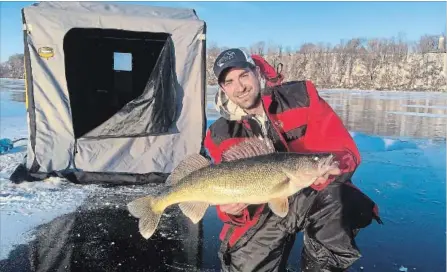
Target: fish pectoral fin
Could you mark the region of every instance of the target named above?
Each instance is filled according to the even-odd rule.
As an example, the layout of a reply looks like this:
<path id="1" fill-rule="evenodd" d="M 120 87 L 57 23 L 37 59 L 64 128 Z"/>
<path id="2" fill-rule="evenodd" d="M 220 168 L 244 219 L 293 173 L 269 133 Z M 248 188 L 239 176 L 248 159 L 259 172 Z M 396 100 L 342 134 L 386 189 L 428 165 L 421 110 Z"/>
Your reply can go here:
<path id="1" fill-rule="evenodd" d="M 208 203 L 204 202 L 184 202 L 179 204 L 179 206 L 181 210 L 185 215 L 186 216 L 191 219 L 191 221 L 195 224 L 199 222 L 203 217 L 207 209 L 210 205 Z"/>
<path id="2" fill-rule="evenodd" d="M 178 183 L 181 179 L 195 171 L 208 166 L 211 164 L 209 160 L 199 154 L 193 154 L 188 156 L 183 160 L 182 160 L 172 172 L 167 179 L 165 183 L 167 185 L 173 185 Z"/>
<path id="3" fill-rule="evenodd" d="M 268 204 L 273 213 L 280 217 L 285 217 L 287 214 L 289 210 L 289 205 L 288 198 L 286 197 L 282 198 L 276 198 L 269 201 Z"/>
<path id="4" fill-rule="evenodd" d="M 272 188 L 271 193 L 274 195 L 281 194 L 290 187 L 290 178 L 286 177 L 284 177 L 284 179 Z"/>

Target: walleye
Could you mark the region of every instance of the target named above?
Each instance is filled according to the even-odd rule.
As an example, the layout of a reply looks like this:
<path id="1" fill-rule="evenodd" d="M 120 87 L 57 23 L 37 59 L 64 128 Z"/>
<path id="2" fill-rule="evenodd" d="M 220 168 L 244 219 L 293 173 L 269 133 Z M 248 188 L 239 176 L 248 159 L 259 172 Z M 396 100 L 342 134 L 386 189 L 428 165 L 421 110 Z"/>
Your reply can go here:
<path id="1" fill-rule="evenodd" d="M 334 161 L 334 156 L 330 154 L 304 154 L 284 152 L 276 152 L 271 141 L 267 139 L 250 138 L 232 147 L 222 154 L 222 160 L 220 164 L 214 165 L 206 158 L 198 154 L 191 155 L 179 163 L 166 180 L 167 187 L 158 195 L 151 195 L 135 199 L 127 205 L 131 215 L 139 219 L 139 230 L 142 236 L 147 239 L 153 235 L 166 208 L 177 203 L 182 212 L 195 224 L 201 220 L 210 205 L 219 205 L 233 203 L 260 204 L 267 203 L 272 212 L 278 216 L 285 217 L 289 210 L 288 197 L 302 189 L 309 186 L 319 177 L 329 174 L 339 174 L 338 163 Z"/>

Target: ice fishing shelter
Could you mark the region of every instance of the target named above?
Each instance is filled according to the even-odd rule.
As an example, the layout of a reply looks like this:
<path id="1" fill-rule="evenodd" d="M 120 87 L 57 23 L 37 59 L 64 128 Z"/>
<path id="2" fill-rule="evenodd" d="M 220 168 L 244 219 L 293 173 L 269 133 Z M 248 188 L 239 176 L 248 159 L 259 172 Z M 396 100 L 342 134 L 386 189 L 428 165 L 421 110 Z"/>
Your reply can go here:
<path id="1" fill-rule="evenodd" d="M 203 139 L 206 128 L 206 73 L 206 23 L 200 20 L 194 10 L 134 5 L 121 5 L 98 2 L 42 2 L 22 9 L 24 32 L 27 109 L 29 140 L 25 161 L 11 176 L 11 181 L 40 180 L 50 175 L 63 176 L 76 183 L 139 183 L 163 181 L 176 165 L 189 154 L 201 152 Z"/>

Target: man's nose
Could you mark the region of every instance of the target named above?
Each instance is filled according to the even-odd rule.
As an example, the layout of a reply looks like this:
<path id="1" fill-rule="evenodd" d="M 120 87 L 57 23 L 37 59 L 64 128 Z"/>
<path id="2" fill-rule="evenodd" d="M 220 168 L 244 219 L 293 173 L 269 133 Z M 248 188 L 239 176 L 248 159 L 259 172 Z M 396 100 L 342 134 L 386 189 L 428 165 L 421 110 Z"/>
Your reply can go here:
<path id="1" fill-rule="evenodd" d="M 243 83 L 239 78 L 236 82 L 238 83 L 236 85 L 237 91 L 243 91 L 245 89 L 245 85 Z"/>

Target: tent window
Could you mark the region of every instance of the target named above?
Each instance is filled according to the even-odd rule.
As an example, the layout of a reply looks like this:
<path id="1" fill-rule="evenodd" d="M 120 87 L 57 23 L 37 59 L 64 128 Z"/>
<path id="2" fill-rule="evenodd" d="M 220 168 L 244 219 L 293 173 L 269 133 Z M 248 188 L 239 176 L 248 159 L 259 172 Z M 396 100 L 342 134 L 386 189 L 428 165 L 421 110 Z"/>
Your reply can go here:
<path id="1" fill-rule="evenodd" d="M 166 111 L 176 112 L 171 109 L 164 110 L 158 109 L 156 105 L 175 105 L 173 89 L 172 78 L 176 79 L 175 74 L 173 44 L 169 34 L 163 33 L 138 32 L 112 29 L 93 29 L 73 28 L 64 36 L 65 69 L 72 116 L 73 128 L 76 139 L 89 135 L 97 128 L 105 125 L 110 126 L 105 130 L 93 133 L 95 137 L 124 137 L 167 131 L 167 127 L 173 122 L 172 115 Z M 145 119 L 146 124 L 140 120 L 135 121 L 140 127 L 122 120 L 120 124 L 111 124 L 110 120 L 127 105 L 147 92 L 148 88 L 157 89 L 164 88 L 165 90 L 155 92 L 157 95 L 148 94 L 148 98 L 139 102 L 138 106 L 145 106 L 144 111 L 152 111 L 150 116 L 132 117 Z M 130 118 L 132 109 L 126 108 L 126 114 L 119 114 Z M 162 124 L 155 128 L 152 123 Z M 164 53 L 164 61 L 159 60 Z M 130 136 L 126 131 L 133 131 Z M 160 81 L 161 76 L 166 79 Z M 151 99 L 155 95 L 158 99 Z M 149 114 L 142 111 L 141 114 Z M 155 74 L 154 69 L 158 69 Z M 155 119 L 151 120 L 152 115 Z"/>
<path id="2" fill-rule="evenodd" d="M 114 52 L 114 70 L 117 71 L 132 71 L 132 54 L 128 53 L 126 53 Z"/>

